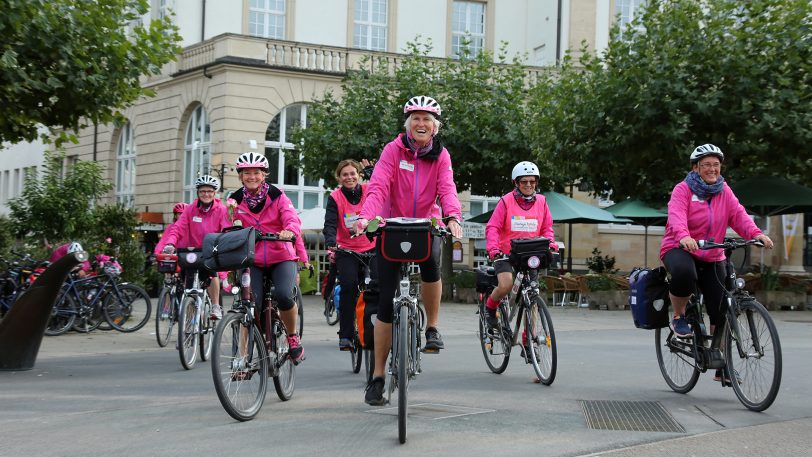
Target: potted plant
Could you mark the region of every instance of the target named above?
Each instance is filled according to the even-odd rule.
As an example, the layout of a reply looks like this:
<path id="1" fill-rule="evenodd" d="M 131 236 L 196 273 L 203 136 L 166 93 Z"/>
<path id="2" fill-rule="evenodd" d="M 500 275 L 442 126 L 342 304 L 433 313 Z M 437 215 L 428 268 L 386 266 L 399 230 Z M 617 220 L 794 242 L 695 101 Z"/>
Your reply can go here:
<path id="1" fill-rule="evenodd" d="M 602 256 L 600 249 L 596 248 L 592 250 L 592 256 L 586 259 L 586 263 L 591 273 L 584 276 L 588 293 L 588 300 L 590 309 L 605 309 L 609 310 L 620 309 L 625 309 L 628 299 L 626 291 L 618 289 L 616 281 L 611 276 L 619 271 L 614 267 L 616 260 L 614 256 Z"/>

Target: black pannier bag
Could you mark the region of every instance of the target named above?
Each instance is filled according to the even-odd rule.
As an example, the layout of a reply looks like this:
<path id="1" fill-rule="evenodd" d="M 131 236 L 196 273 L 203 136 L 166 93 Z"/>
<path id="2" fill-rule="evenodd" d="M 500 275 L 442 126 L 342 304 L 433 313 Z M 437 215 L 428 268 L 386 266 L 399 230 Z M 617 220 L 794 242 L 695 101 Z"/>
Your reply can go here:
<path id="1" fill-rule="evenodd" d="M 204 237 L 203 246 L 203 257 L 206 268 L 213 271 L 232 271 L 253 266 L 255 256 L 256 230 L 252 226 L 222 233 L 209 233 Z"/>
<path id="2" fill-rule="evenodd" d="M 396 218 L 387 220 L 386 225 L 382 227 L 381 234 L 379 238 L 379 249 L 384 259 L 393 262 L 424 262 L 431 256 L 431 221 L 427 219 Z"/>
<path id="3" fill-rule="evenodd" d="M 548 268 L 552 258 L 550 248 L 550 240 L 545 237 L 536 237 L 538 238 L 514 239 L 511 240 L 511 252 L 509 256 L 509 262 L 515 266 L 526 266 L 528 258 L 534 256 L 538 257 L 540 261 L 539 268 Z"/>
<path id="4" fill-rule="evenodd" d="M 498 284 L 498 280 L 493 267 L 481 266 L 475 270 L 476 276 L 476 281 L 475 283 L 476 291 L 480 293 L 487 293 L 493 290 Z"/>
<path id="5" fill-rule="evenodd" d="M 629 302 L 635 326 L 644 329 L 656 329 L 668 326 L 669 320 L 668 312 L 669 304 L 667 272 L 663 266 L 654 269 L 642 268 L 635 268 L 629 276 Z"/>

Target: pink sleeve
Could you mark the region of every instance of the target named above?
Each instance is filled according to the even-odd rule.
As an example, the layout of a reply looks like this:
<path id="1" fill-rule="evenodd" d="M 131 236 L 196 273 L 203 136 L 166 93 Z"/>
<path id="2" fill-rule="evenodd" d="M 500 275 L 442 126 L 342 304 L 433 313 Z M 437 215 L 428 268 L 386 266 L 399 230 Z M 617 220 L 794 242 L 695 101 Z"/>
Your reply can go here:
<path id="1" fill-rule="evenodd" d="M 194 211 L 195 207 L 194 205 L 189 205 L 184 211 L 178 220 L 172 225 L 173 229 L 164 234 L 162 238 L 164 240 L 164 245 L 171 244 L 178 248 L 178 242 L 182 241 L 183 234 L 187 234 L 189 229 L 189 221 L 192 211 Z M 179 246 L 183 248 L 187 246 Z"/>
<path id="2" fill-rule="evenodd" d="M 381 214 L 381 210 L 387 198 L 395 171 L 395 155 L 396 147 L 390 142 L 384 149 L 379 160 L 375 165 L 375 169 L 368 186 L 365 201 L 360 216 L 365 219 L 371 219 Z"/>
<path id="3" fill-rule="evenodd" d="M 460 204 L 454 179 L 450 155 L 444 148 L 440 155 L 438 162 L 439 169 L 438 172 L 438 183 L 437 190 L 443 212 L 447 216 L 457 217 L 458 221 L 462 221 L 461 205 Z"/>
<path id="4" fill-rule="evenodd" d="M 293 232 L 299 237 L 301 236 L 301 222 L 297 213 L 290 200 L 284 192 L 278 197 L 279 211 L 283 229 Z"/>
<path id="5" fill-rule="evenodd" d="M 673 231 L 677 242 L 686 236 L 690 236 L 687 223 L 688 207 L 691 199 L 690 195 L 690 190 L 687 185 L 681 183 L 674 187 L 668 206 L 668 222 Z"/>
<path id="6" fill-rule="evenodd" d="M 550 240 L 550 248 L 554 251 L 558 251 L 558 246 L 555 240 L 553 228 L 553 220 L 547 204 L 544 198 L 543 205 L 543 212 L 544 216 L 541 225 L 541 235 Z"/>
<path id="7" fill-rule="evenodd" d="M 499 249 L 499 242 L 502 236 L 504 228 L 504 223 L 506 211 L 506 206 L 501 198 L 495 208 L 486 226 L 486 250 L 489 254 L 494 251 Z"/>
<path id="8" fill-rule="evenodd" d="M 304 263 L 308 263 L 309 259 L 308 254 L 305 248 L 304 238 L 301 234 L 297 236 L 295 243 L 296 252 L 299 258 L 300 262 Z"/>
<path id="9" fill-rule="evenodd" d="M 170 223 L 166 228 L 163 234 L 156 245 L 154 251 L 153 251 L 155 255 L 162 253 L 162 251 L 167 242 L 168 237 L 171 231 L 175 229 L 175 223 Z"/>
<path id="10" fill-rule="evenodd" d="M 729 226 L 737 233 L 741 236 L 747 239 L 752 239 L 763 233 L 756 225 L 752 219 L 747 213 L 745 209 L 740 203 L 735 195 L 729 187 L 726 186 L 725 192 L 729 194 L 729 203 L 732 207 L 728 221 Z"/>

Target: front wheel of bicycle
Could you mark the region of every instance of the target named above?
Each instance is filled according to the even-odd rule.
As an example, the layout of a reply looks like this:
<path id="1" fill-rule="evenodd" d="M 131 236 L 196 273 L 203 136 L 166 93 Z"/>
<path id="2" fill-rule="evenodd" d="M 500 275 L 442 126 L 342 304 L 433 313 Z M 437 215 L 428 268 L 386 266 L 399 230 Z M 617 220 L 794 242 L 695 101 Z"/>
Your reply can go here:
<path id="1" fill-rule="evenodd" d="M 295 386 L 295 366 L 289 355 L 289 351 L 288 334 L 280 322 L 274 322 L 273 328 L 275 342 L 274 346 L 275 354 L 271 354 L 270 363 L 273 364 L 273 381 L 276 392 L 280 400 L 285 401 L 289 400 L 293 394 Z"/>
<path id="2" fill-rule="evenodd" d="M 69 294 L 62 290 L 52 308 L 50 317 L 44 333 L 49 336 L 57 336 L 66 333 L 74 324 L 78 308 L 74 298 Z"/>
<path id="3" fill-rule="evenodd" d="M 161 291 L 157 300 L 156 317 L 155 323 L 156 327 L 156 338 L 160 347 L 166 347 L 170 340 L 176 319 L 174 312 L 173 300 L 175 300 L 175 295 L 174 288 L 170 287 L 164 287 Z"/>
<path id="4" fill-rule="evenodd" d="M 500 303 L 497 312 L 497 317 L 500 324 L 497 328 L 489 329 L 486 320 L 486 316 L 485 297 L 479 302 L 479 329 L 478 333 L 482 351 L 486 364 L 493 373 L 500 374 L 504 372 L 508 365 L 512 341 L 509 337 L 509 325 L 507 308 L 504 302 Z"/>
<path id="5" fill-rule="evenodd" d="M 212 321 L 210 317 L 212 308 L 212 304 L 207 292 L 204 295 L 204 307 L 201 313 L 200 338 L 199 347 L 201 360 L 206 361 L 210 359 L 212 347 L 210 347 L 216 321 Z"/>
<path id="6" fill-rule="evenodd" d="M 151 314 L 151 302 L 149 296 L 145 290 L 140 287 L 130 284 L 120 284 L 104 298 L 104 318 L 109 322 L 112 327 L 118 331 L 127 333 L 136 331 L 145 326 L 149 319 Z"/>
<path id="7" fill-rule="evenodd" d="M 692 390 L 696 384 L 700 374 L 692 354 L 692 342 L 678 339 L 669 328 L 655 328 L 655 345 L 657 358 L 660 370 L 667 384 L 674 392 L 685 394 Z"/>
<path id="8" fill-rule="evenodd" d="M 199 342 L 198 333 L 198 310 L 196 304 L 196 297 L 184 295 L 182 299 L 179 313 L 178 332 L 178 348 L 180 360 L 183 367 L 188 370 L 192 369 L 196 362 Z"/>
<path id="9" fill-rule="evenodd" d="M 298 311 L 297 321 L 298 329 L 298 334 L 301 339 L 303 335 L 304 317 L 304 310 L 303 299 L 301 291 L 297 286 L 296 291 L 296 300 Z"/>
<path id="10" fill-rule="evenodd" d="M 541 384 L 551 385 L 555 379 L 557 368 L 557 347 L 554 329 L 549 312 L 541 297 L 534 297 L 525 309 L 525 327 L 527 342 L 530 349 L 530 361 Z"/>
<path id="11" fill-rule="evenodd" d="M 738 313 L 729 315 L 729 319 L 735 318 L 735 322 L 729 322 L 725 338 L 728 349 L 725 354 L 728 370 L 736 396 L 744 406 L 753 411 L 764 411 L 773 403 L 779 391 L 782 375 L 782 353 L 779 337 L 773 320 L 764 306 L 754 299 L 750 298 L 739 303 Z M 737 324 L 739 335 L 738 342 L 733 336 L 731 329 Z"/>
<path id="12" fill-rule="evenodd" d="M 350 352 L 351 356 L 351 365 L 353 373 L 359 373 L 360 371 L 363 357 L 362 353 L 362 349 L 360 339 L 356 331 L 353 340 L 353 347 Z"/>
<path id="13" fill-rule="evenodd" d="M 407 425 L 408 402 L 409 366 L 409 351 L 411 347 L 410 341 L 418 335 L 412 335 L 413 327 L 410 323 L 409 316 L 409 309 L 408 305 L 404 304 L 399 307 L 399 325 L 397 338 L 398 352 L 397 356 L 398 402 L 398 431 L 399 441 L 402 445 L 406 441 Z"/>
<path id="14" fill-rule="evenodd" d="M 215 329 L 212 344 L 212 352 L 211 369 L 216 392 L 221 404 L 230 416 L 239 421 L 248 421 L 256 416 L 263 405 L 267 388 L 268 358 L 260 331 L 247 320 L 244 312 L 228 312 Z"/>
<path id="15" fill-rule="evenodd" d="M 338 312 L 335 305 L 334 300 L 334 294 L 331 290 L 328 297 L 325 300 L 325 307 L 324 314 L 326 321 L 328 325 L 333 326 L 337 323 L 339 319 Z"/>

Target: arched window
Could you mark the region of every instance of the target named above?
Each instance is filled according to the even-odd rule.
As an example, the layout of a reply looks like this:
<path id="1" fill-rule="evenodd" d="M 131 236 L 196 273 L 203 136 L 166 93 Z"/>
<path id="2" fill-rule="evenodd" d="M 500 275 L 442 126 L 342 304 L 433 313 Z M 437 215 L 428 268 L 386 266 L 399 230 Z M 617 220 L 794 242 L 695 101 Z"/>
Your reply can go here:
<path id="1" fill-rule="evenodd" d="M 285 151 L 296 150 L 295 145 L 289 141 L 294 128 L 298 125 L 307 128 L 307 104 L 294 104 L 286 107 L 276 115 L 267 128 L 265 143 L 265 154 L 270 166 L 268 178 L 271 183 L 283 187 L 286 194 L 292 201 L 297 210 L 303 210 L 323 206 L 324 197 L 323 182 L 318 179 L 313 179 L 302 175 L 298 161 L 286 161 Z"/>
<path id="2" fill-rule="evenodd" d="M 183 201 L 188 202 L 192 202 L 196 196 L 194 185 L 195 180 L 200 176 L 209 172 L 210 168 L 211 154 L 211 130 L 206 112 L 201 104 L 195 109 L 190 118 L 187 127 L 185 137 L 184 178 Z"/>
<path id="3" fill-rule="evenodd" d="M 121 130 L 116 150 L 117 163 L 116 164 L 116 172 L 115 189 L 117 202 L 127 207 L 133 208 L 134 204 L 135 183 L 136 175 L 136 152 L 133 132 L 131 124 L 128 122 Z"/>

